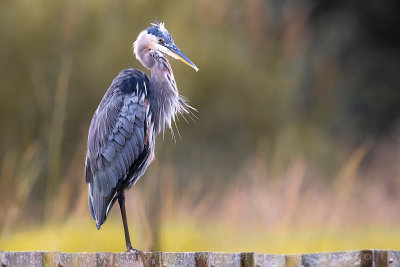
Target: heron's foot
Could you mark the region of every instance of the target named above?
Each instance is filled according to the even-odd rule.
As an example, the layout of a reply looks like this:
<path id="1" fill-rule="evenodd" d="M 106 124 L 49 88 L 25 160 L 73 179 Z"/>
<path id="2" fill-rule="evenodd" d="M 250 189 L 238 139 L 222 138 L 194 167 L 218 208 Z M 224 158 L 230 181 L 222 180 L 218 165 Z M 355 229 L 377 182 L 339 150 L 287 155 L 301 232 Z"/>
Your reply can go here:
<path id="1" fill-rule="evenodd" d="M 146 260 L 144 252 L 140 250 L 135 249 L 130 245 L 131 246 L 127 246 L 126 254 L 127 253 L 134 253 L 139 256 L 140 256 L 141 261 L 143 262 L 144 266 L 146 266 Z"/>
<path id="2" fill-rule="evenodd" d="M 139 250 L 134 249 L 132 246 L 128 246 L 126 252 L 137 253 L 139 253 Z"/>

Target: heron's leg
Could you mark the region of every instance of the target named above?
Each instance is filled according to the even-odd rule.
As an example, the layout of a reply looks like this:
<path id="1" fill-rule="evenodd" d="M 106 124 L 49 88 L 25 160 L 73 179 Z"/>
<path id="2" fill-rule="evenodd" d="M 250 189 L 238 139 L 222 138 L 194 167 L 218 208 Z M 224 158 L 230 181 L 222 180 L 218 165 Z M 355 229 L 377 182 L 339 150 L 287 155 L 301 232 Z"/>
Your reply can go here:
<path id="1" fill-rule="evenodd" d="M 118 190 L 118 201 L 120 208 L 122 218 L 123 222 L 125 236 L 126 244 L 127 251 L 137 251 L 132 247 L 130 239 L 128 226 L 126 216 L 125 205 L 125 201 L 124 190 L 120 190 L 119 192 Z"/>

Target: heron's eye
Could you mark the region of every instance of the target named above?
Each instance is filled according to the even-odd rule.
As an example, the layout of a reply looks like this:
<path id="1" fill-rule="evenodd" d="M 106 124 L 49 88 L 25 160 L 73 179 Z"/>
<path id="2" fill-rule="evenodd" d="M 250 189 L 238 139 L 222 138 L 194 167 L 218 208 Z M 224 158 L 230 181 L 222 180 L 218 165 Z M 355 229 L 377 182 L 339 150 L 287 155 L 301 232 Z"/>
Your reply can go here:
<path id="1" fill-rule="evenodd" d="M 161 39 L 159 39 L 158 42 L 159 44 L 163 44 L 165 42 Z"/>

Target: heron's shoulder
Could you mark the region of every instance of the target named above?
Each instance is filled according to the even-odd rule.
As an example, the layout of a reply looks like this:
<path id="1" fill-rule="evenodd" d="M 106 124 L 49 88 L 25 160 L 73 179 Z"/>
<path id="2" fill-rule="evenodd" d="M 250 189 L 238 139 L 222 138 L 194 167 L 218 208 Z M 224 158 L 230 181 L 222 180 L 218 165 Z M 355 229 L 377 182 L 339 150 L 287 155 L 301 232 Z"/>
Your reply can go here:
<path id="1" fill-rule="evenodd" d="M 141 71 L 136 69 L 131 68 L 129 69 L 125 69 L 121 71 L 113 81 L 111 85 L 112 88 L 116 89 L 118 88 L 121 92 L 129 94 L 136 92 L 136 94 L 144 93 L 147 94 L 147 90 L 149 83 L 149 78 L 147 74 Z"/>

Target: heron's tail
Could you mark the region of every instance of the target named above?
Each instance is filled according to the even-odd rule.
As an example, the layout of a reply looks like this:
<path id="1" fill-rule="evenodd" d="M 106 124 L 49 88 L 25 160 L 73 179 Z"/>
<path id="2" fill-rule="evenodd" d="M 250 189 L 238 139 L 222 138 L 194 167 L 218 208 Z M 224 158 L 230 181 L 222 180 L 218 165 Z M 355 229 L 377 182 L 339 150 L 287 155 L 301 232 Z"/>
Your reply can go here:
<path id="1" fill-rule="evenodd" d="M 98 171 L 95 173 L 93 173 L 87 157 L 85 165 L 86 165 L 86 181 L 88 185 L 88 200 L 89 208 L 91 212 L 92 216 L 96 222 L 97 229 L 100 229 L 101 225 L 105 222 L 108 214 L 114 203 L 116 199 L 116 179 L 110 179 L 110 176 L 104 171 Z"/>
<path id="2" fill-rule="evenodd" d="M 93 194 L 92 195 L 90 183 L 89 186 L 89 197 L 88 202 L 90 211 L 93 218 L 95 220 L 97 229 L 99 230 L 102 224 L 106 221 L 108 213 L 115 202 L 116 198 L 115 197 L 111 200 L 110 201 L 110 196 L 104 196 L 101 194 Z"/>
<path id="3" fill-rule="evenodd" d="M 101 225 L 105 222 L 106 218 L 105 204 L 105 200 L 103 196 L 93 195 L 91 195 L 90 188 L 89 189 L 89 197 L 88 202 L 90 211 L 93 218 L 96 222 L 96 225 L 97 229 L 100 229 Z"/>

